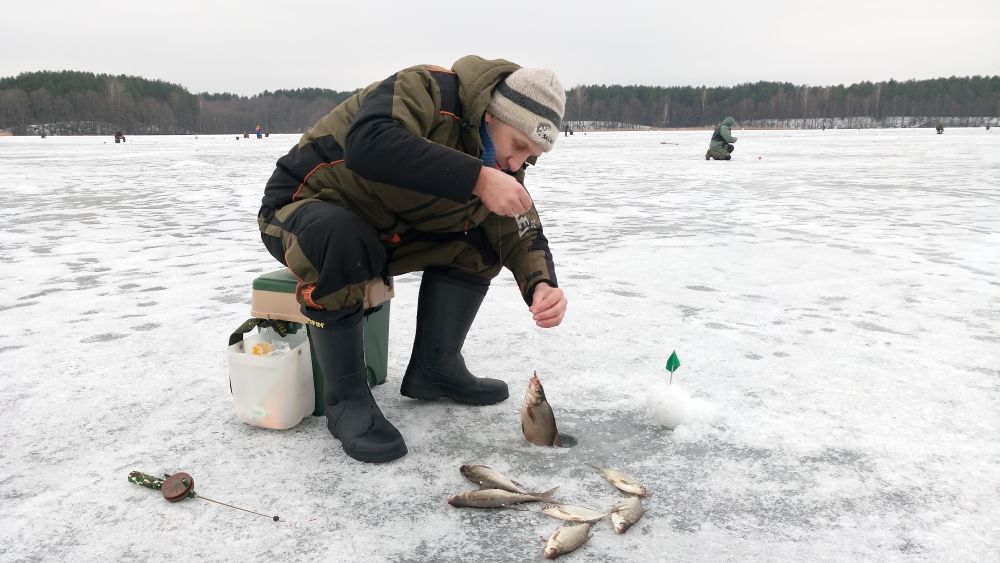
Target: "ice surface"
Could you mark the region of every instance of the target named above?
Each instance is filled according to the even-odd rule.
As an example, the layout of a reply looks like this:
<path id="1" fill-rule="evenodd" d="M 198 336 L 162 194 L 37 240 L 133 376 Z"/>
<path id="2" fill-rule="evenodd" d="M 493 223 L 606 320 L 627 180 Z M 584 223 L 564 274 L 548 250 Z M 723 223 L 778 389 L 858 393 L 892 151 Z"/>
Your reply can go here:
<path id="1" fill-rule="evenodd" d="M 259 242 L 255 218 L 264 182 L 297 137 L 130 137 L 124 145 L 98 137 L 0 138 L 0 182 L 5 220 L 0 251 L 0 407 L 4 427 L 0 457 L 0 560 L 89 561 L 291 561 L 541 560 L 544 540 L 558 524 L 536 511 L 489 511 L 450 508 L 446 497 L 471 488 L 457 470 L 461 463 L 483 463 L 540 490 L 560 485 L 558 501 L 604 509 L 622 497 L 585 463 L 611 466 L 633 475 L 652 491 L 643 520 L 621 537 L 602 522 L 573 561 L 997 560 L 1000 535 L 1000 132 L 950 127 L 942 136 L 931 130 L 741 131 L 733 162 L 704 162 L 710 132 L 588 133 L 561 138 L 527 175 L 571 306 L 562 327 L 536 329 L 507 272 L 495 282 L 465 345 L 466 361 L 478 375 L 504 378 L 511 386 L 511 400 L 483 408 L 411 401 L 397 394 L 413 338 L 418 277 L 400 276 L 392 305 L 388 382 L 372 391 L 409 443 L 410 455 L 389 465 L 366 465 L 349 460 L 316 416 L 285 432 L 257 429 L 236 421 L 228 387 L 225 349 L 229 333 L 248 317 L 251 280 L 278 267 Z M 649 422 L 644 403 L 673 349 L 685 363 L 676 376 L 690 393 L 721 408 L 716 423 L 668 430 Z M 543 379 L 561 430 L 580 439 L 575 448 L 540 448 L 524 443 L 517 410 L 533 370 Z M 282 517 L 279 523 L 196 499 L 174 504 L 125 480 L 131 469 L 156 474 L 189 471 L 207 497 Z"/>

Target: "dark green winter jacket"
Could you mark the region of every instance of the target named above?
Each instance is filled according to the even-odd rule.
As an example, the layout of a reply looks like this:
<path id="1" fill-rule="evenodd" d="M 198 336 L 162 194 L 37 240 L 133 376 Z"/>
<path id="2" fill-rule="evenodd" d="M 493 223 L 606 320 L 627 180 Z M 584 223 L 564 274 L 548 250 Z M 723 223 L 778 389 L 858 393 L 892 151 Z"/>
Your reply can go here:
<path id="1" fill-rule="evenodd" d="M 710 145 L 710 149 L 723 149 L 727 143 L 735 143 L 737 139 L 731 132 L 731 128 L 736 127 L 737 124 L 734 118 L 727 116 L 720 125 L 714 130 Z"/>
<path id="2" fill-rule="evenodd" d="M 478 240 L 487 240 L 507 268 L 511 270 L 526 302 L 530 303 L 534 286 L 544 280 L 556 287 L 555 269 L 536 209 L 516 218 L 493 215 L 472 192 L 483 164 L 479 127 L 495 86 L 520 66 L 505 60 L 486 60 L 476 56 L 459 58 L 451 70 L 428 65 L 413 66 L 372 85 L 341 103 L 306 132 L 295 147 L 281 159 L 266 186 L 259 219 L 262 232 L 281 236 L 270 223 L 277 210 L 307 199 L 321 199 L 349 209 L 378 231 L 385 240 L 430 240 L 453 241 L 475 231 Z M 394 275 L 423 269 L 420 264 L 394 262 L 391 252 L 387 273 Z M 524 167 L 514 175 L 523 185 Z"/>

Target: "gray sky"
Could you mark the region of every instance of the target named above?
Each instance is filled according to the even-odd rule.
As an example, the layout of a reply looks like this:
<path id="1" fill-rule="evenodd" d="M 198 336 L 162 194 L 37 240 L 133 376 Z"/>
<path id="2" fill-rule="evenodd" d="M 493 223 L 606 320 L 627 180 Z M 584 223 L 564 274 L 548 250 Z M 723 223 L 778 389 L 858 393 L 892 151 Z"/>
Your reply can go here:
<path id="1" fill-rule="evenodd" d="M 0 0 L 0 77 L 36 70 L 73 70 L 141 76 L 180 84 L 193 92 L 231 92 L 246 95 L 283 88 L 320 87 L 349 91 L 387 76 L 400 68 L 424 62 L 447 66 L 465 54 L 508 59 L 524 66 L 546 66 L 555 69 L 567 89 L 577 84 L 726 85 L 764 80 L 823 85 L 881 80 L 1000 74 L 1000 0 L 847 0 L 821 3 L 799 0 L 704 2 L 549 0 L 503 2 L 383 1 L 315 1 L 115 0 Z"/>

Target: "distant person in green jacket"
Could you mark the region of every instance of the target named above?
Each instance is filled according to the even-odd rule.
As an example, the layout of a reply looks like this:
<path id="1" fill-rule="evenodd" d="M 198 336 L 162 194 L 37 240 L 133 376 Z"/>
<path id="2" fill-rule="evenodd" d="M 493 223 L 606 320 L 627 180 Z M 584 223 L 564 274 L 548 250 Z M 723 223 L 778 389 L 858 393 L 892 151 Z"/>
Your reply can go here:
<path id="1" fill-rule="evenodd" d="M 733 143 L 737 141 L 736 137 L 732 135 L 731 129 L 738 126 L 734 118 L 727 116 L 718 127 L 715 128 L 710 142 L 710 146 L 705 155 L 706 160 L 714 159 L 717 160 L 731 160 L 731 154 L 734 149 Z"/>

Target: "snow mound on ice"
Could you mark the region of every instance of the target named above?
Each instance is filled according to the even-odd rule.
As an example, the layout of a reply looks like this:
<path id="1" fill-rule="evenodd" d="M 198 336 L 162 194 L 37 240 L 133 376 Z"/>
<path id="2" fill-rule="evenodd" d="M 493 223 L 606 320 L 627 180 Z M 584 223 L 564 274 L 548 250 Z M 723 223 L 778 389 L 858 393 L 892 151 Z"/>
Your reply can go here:
<path id="1" fill-rule="evenodd" d="M 669 384 L 664 381 L 654 383 L 647 396 L 647 409 L 653 423 L 672 429 L 684 424 L 712 424 L 718 417 L 718 408 L 713 404 L 703 399 L 691 397 L 679 384 Z"/>

